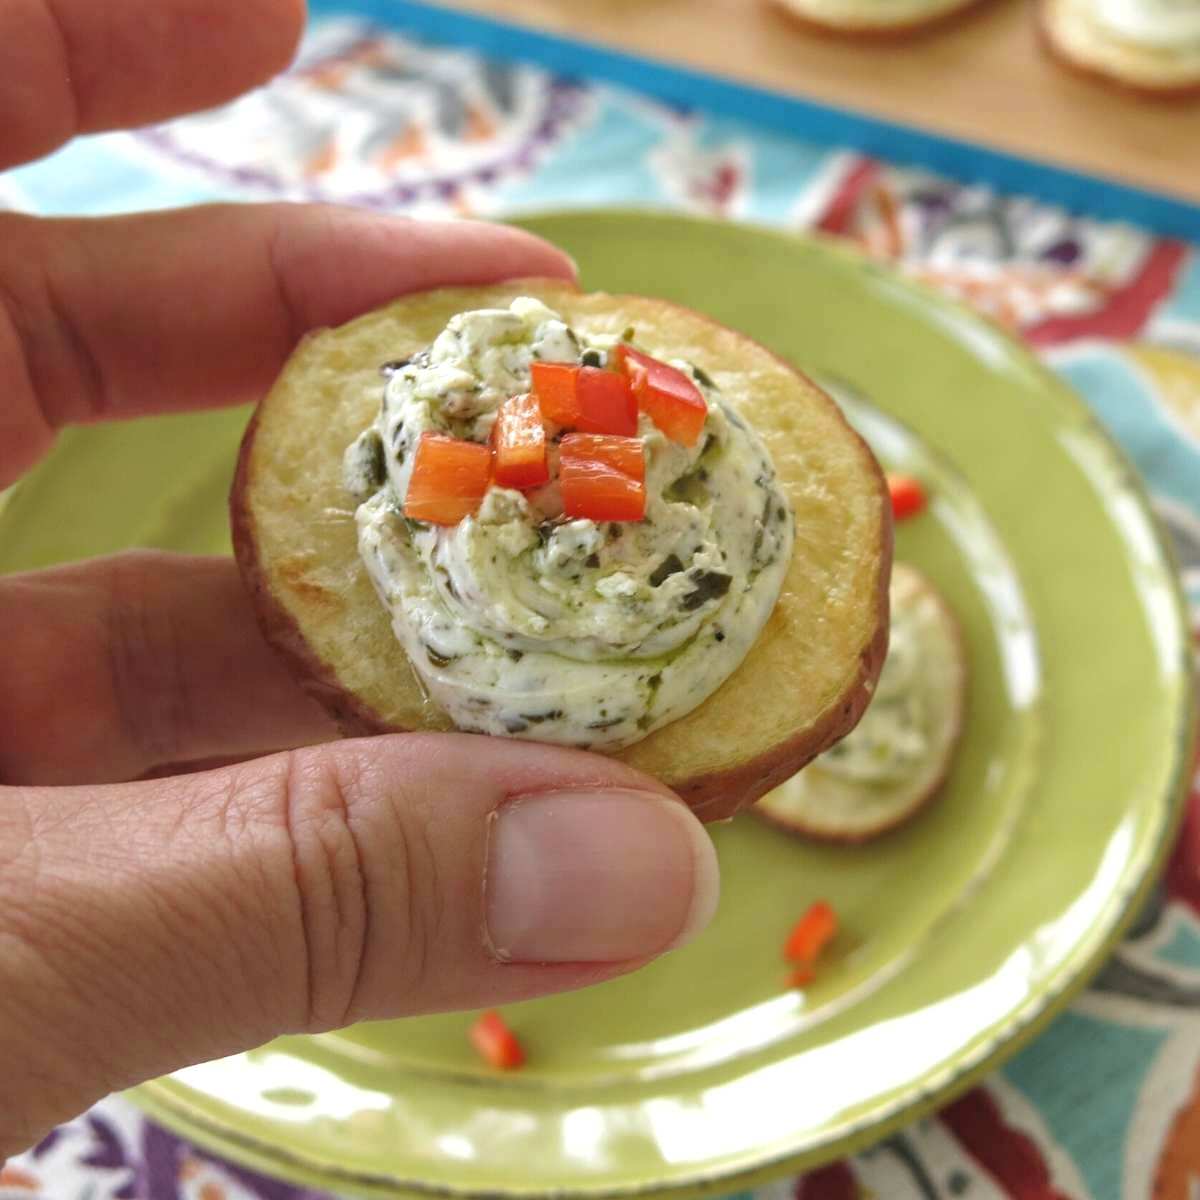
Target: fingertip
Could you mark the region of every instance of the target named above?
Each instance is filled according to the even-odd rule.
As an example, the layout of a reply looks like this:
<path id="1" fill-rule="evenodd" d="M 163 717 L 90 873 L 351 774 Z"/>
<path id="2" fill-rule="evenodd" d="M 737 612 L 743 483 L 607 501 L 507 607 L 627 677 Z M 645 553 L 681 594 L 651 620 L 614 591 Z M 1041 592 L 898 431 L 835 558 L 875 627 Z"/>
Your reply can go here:
<path id="1" fill-rule="evenodd" d="M 34 57 L 19 64 L 20 82 L 38 97 L 45 93 L 52 105 L 69 105 L 72 131 L 88 132 L 156 121 L 221 104 L 268 80 L 290 63 L 305 27 L 305 0 L 243 0 L 231 5 L 212 4 L 211 0 L 177 0 L 166 6 L 151 0 L 130 0 L 120 5 L 95 3 L 91 0 L 56 0 L 52 21 L 28 32 Z M 38 57 L 53 47 L 60 56 L 66 47 L 66 70 L 48 71 Z M 14 16 L 0 11 L 0 31 L 8 35 Z M 16 5 L 18 11 L 40 6 Z"/>
<path id="2" fill-rule="evenodd" d="M 286 70 L 294 60 L 306 26 L 307 16 L 307 0 L 242 0 L 237 12 L 223 21 L 224 28 L 218 36 L 230 46 L 235 66 L 223 81 L 225 92 L 219 99 L 230 99 L 265 83 Z M 216 31 L 206 31 L 202 36 L 210 38 Z"/>
<path id="3" fill-rule="evenodd" d="M 271 225 L 271 261 L 290 303 L 295 321 L 303 327 L 338 324 L 404 294 L 440 287 L 484 285 L 522 279 L 551 278 L 573 283 L 576 277 L 574 262 L 562 250 L 530 232 L 512 226 L 478 220 L 410 218 L 345 206 L 278 205 L 264 210 Z"/>
<path id="4" fill-rule="evenodd" d="M 535 277 L 561 279 L 571 282 L 577 282 L 578 268 L 574 261 L 565 251 L 543 238 L 518 226 L 482 220 L 447 219 L 421 222 L 436 247 L 457 243 L 461 252 L 469 250 L 477 265 L 481 282 Z"/>
<path id="5" fill-rule="evenodd" d="M 515 226 L 502 226 L 514 240 L 514 250 L 523 262 L 538 262 L 537 276 L 560 279 L 573 283 L 578 281 L 578 267 L 574 259 L 560 247 L 529 231 Z"/>
<path id="6" fill-rule="evenodd" d="M 286 69 L 294 60 L 307 23 L 307 0 L 258 0 L 262 7 L 261 21 L 265 32 L 261 79 L 266 80 Z"/>
<path id="7" fill-rule="evenodd" d="M 490 826 L 486 873 L 486 947 L 503 963 L 603 962 L 616 963 L 652 958 L 690 942 L 710 921 L 718 904 L 719 886 L 716 860 L 707 834 L 682 803 L 658 792 L 595 785 L 541 792 L 511 800 L 498 810 Z"/>
<path id="8" fill-rule="evenodd" d="M 711 923 L 718 909 L 721 891 L 719 863 L 715 847 L 708 832 L 696 816 L 680 801 L 675 812 L 675 818 L 683 827 L 691 850 L 692 864 L 692 890 L 690 907 L 678 932 L 666 949 L 677 949 L 696 939 Z"/>

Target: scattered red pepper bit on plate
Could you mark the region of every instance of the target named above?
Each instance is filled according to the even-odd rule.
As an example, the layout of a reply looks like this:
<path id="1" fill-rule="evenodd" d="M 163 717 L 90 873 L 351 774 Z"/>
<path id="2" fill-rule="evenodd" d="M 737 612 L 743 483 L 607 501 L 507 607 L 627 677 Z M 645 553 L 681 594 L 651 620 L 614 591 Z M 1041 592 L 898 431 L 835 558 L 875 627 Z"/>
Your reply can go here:
<path id="1" fill-rule="evenodd" d="M 482 1058 L 490 1065 L 500 1070 L 518 1070 L 525 1062 L 525 1053 L 517 1037 L 508 1026 L 499 1012 L 491 1010 L 482 1014 L 471 1027 L 469 1034 L 471 1043 Z"/>
<path id="2" fill-rule="evenodd" d="M 792 929 L 784 948 L 784 956 L 787 961 L 799 966 L 811 968 L 828 942 L 836 935 L 838 928 L 838 918 L 832 907 L 825 900 L 813 903 Z"/>
<path id="3" fill-rule="evenodd" d="M 628 377 L 638 403 L 660 430 L 673 440 L 691 448 L 698 441 L 707 416 L 707 405 L 703 395 L 694 382 L 678 369 L 622 343 L 615 349 L 615 359 Z"/>
<path id="4" fill-rule="evenodd" d="M 597 521 L 638 521 L 645 516 L 645 460 L 642 440 L 636 438 L 582 433 L 564 435 L 560 445 L 559 480 L 565 516 L 576 518 L 585 518 Z"/>
<path id="5" fill-rule="evenodd" d="M 887 474 L 887 482 L 894 518 L 898 521 L 917 515 L 927 506 L 927 495 L 923 484 L 914 477 L 898 474 Z"/>
<path id="6" fill-rule="evenodd" d="M 802 989 L 812 983 L 816 974 L 811 966 L 798 966 L 789 971 L 786 977 L 786 987 L 790 989 Z"/>
<path id="7" fill-rule="evenodd" d="M 477 510 L 489 486 L 492 468 L 492 454 L 489 446 L 438 434 L 424 433 L 418 441 L 413 467 L 403 507 L 405 515 L 413 519 L 444 525 L 454 525 Z"/>
<path id="8" fill-rule="evenodd" d="M 500 486 L 521 489 L 534 488 L 548 481 L 549 475 L 546 452 L 546 439 L 541 410 L 536 399 L 530 393 L 511 397 L 500 407 L 492 432 L 492 442 L 494 453 L 494 480 Z"/>

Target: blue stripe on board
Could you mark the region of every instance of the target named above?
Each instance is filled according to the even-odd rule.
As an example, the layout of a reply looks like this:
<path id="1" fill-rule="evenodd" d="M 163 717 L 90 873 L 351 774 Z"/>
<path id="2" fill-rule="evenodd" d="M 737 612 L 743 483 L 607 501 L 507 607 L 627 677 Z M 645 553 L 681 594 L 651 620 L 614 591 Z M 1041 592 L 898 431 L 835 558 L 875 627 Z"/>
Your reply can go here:
<path id="1" fill-rule="evenodd" d="M 918 164 L 967 182 L 986 182 L 1003 191 L 1032 195 L 1090 217 L 1126 220 L 1167 235 L 1200 241 L 1200 207 L 1181 200 L 852 112 L 738 83 L 575 40 L 413 0 L 311 0 L 314 15 L 354 14 L 431 39 L 468 46 L 494 57 L 526 60 L 559 72 L 606 81 L 675 103 L 727 114 L 769 127 L 834 145 L 849 146 L 890 160 Z"/>

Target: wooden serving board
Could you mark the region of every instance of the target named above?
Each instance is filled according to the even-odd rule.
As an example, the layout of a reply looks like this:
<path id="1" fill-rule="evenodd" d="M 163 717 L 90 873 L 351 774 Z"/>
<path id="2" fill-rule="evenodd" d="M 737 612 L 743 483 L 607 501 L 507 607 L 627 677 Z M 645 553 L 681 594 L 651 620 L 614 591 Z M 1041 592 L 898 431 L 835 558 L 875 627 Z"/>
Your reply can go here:
<path id="1" fill-rule="evenodd" d="M 798 26 L 765 0 L 437 0 L 441 5 L 532 27 L 876 117 L 1200 204 L 1200 103 L 1146 99 L 1073 76 L 1048 59 L 1039 46 L 1035 28 L 1036 6 L 1028 0 L 985 0 L 947 25 L 897 40 L 834 39 Z"/>

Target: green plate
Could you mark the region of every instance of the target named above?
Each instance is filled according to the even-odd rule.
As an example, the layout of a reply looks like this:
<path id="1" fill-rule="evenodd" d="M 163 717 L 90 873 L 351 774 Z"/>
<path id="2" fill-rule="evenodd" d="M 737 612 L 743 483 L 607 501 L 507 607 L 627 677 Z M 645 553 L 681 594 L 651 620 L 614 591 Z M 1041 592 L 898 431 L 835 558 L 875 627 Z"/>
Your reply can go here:
<path id="1" fill-rule="evenodd" d="M 607 1196 L 649 1191 L 719 1192 L 846 1153 L 951 1096 L 1018 1046 L 1099 965 L 1161 861 L 1175 823 L 1191 738 L 1189 648 L 1182 606 L 1167 553 L 1135 479 L 1077 398 L 1018 344 L 974 316 L 842 248 L 768 231 L 666 215 L 608 212 L 553 215 L 524 222 L 575 254 L 586 286 L 678 299 L 752 335 L 815 374 L 839 397 L 886 463 L 926 477 L 935 496 L 930 512 L 898 529 L 898 556 L 920 565 L 948 595 L 963 620 L 972 669 L 966 734 L 942 801 L 908 829 L 864 849 L 819 847 L 791 840 L 748 817 L 716 830 L 725 893 L 715 925 L 698 941 L 634 976 L 579 993 L 508 1010 L 532 1057 L 525 1072 L 501 1078 L 482 1069 L 467 1047 L 465 1015 L 380 1024 L 317 1038 L 292 1038 L 147 1085 L 133 1097 L 163 1121 L 219 1153 L 311 1184 L 372 1195 Z M 0 514 L 0 568 L 9 569 L 141 543 L 194 551 L 228 549 L 223 499 L 245 413 L 237 410 L 71 432 Z M 795 917 L 817 896 L 834 902 L 845 928 L 813 988 L 786 992 L 778 949 Z"/>

